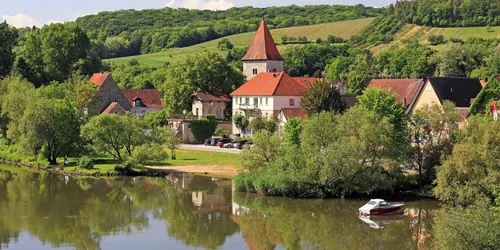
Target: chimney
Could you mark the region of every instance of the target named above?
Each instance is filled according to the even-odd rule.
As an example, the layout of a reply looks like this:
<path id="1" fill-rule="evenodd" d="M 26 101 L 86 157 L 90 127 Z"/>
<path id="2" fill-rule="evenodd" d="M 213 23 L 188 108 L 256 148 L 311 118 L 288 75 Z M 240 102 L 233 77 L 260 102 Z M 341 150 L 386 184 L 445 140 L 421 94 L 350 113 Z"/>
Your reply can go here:
<path id="1" fill-rule="evenodd" d="M 406 96 L 403 101 L 403 106 L 406 107 L 407 105 L 407 101 Z"/>

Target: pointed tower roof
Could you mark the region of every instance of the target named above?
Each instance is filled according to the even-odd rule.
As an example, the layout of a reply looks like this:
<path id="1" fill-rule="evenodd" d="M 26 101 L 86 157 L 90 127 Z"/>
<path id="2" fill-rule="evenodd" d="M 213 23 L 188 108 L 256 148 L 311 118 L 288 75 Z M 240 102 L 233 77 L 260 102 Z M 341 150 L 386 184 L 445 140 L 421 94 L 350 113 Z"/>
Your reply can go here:
<path id="1" fill-rule="evenodd" d="M 250 46 L 246 55 L 243 57 L 243 61 L 257 61 L 263 60 L 280 61 L 284 61 L 283 57 L 280 54 L 277 48 L 270 32 L 265 21 L 266 20 L 262 20 Z"/>

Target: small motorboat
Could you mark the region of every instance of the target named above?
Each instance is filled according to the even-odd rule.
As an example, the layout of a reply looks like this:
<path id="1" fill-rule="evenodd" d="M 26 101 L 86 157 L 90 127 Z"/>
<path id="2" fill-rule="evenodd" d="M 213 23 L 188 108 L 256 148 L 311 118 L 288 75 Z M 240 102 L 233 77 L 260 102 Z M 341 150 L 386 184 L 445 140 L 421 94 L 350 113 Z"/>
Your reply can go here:
<path id="1" fill-rule="evenodd" d="M 377 215 L 394 213 L 398 211 L 405 204 L 393 204 L 389 203 L 382 199 L 372 199 L 358 210 L 360 215 Z"/>

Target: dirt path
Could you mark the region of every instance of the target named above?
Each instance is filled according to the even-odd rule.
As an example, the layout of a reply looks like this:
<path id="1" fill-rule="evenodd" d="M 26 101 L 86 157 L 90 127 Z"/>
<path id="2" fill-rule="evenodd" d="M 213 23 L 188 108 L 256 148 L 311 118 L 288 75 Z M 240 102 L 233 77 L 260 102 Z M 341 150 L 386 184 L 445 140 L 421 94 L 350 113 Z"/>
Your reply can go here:
<path id="1" fill-rule="evenodd" d="M 231 167 L 227 167 L 212 165 L 196 166 L 192 166 L 170 167 L 157 167 L 153 166 L 147 167 L 152 169 L 169 171 L 181 173 L 185 173 L 206 174 L 217 175 L 230 176 L 232 177 L 237 175 L 238 173 L 237 169 Z"/>

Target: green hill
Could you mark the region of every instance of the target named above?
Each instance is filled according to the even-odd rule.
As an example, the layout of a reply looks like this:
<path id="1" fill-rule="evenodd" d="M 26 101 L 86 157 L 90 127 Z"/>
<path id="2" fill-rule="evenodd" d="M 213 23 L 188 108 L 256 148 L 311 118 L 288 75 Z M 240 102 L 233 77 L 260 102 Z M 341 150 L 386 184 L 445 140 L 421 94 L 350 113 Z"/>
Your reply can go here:
<path id="1" fill-rule="evenodd" d="M 442 35 L 446 40 L 455 39 L 459 39 L 464 40 L 468 38 L 474 37 L 486 39 L 491 39 L 496 38 L 500 39 L 500 26 L 486 27 L 471 27 L 449 28 L 443 28 L 431 27 L 419 26 L 411 24 L 407 24 L 401 29 L 395 37 L 395 41 L 390 44 L 395 44 L 403 46 L 405 40 L 412 40 L 416 39 L 422 44 L 428 44 L 428 38 L 433 35 Z M 372 52 L 376 53 L 384 49 L 389 44 L 383 44 L 372 48 Z"/>
<path id="2" fill-rule="evenodd" d="M 166 62 L 172 62 L 183 58 L 188 55 L 202 52 L 206 50 L 213 51 L 218 51 L 217 45 L 220 40 L 226 38 L 234 45 L 238 47 L 246 47 L 250 44 L 255 32 L 249 32 L 247 33 L 239 34 L 226 37 L 188 47 L 169 49 L 165 51 L 156 53 L 128 57 L 124 57 L 105 60 L 105 62 L 110 62 L 116 64 L 123 64 L 132 59 L 137 59 L 140 64 L 150 66 L 159 66 Z M 276 43 L 280 42 L 280 38 L 284 35 L 296 37 L 299 36 L 306 36 L 310 40 L 315 40 L 318 38 L 326 39 L 329 34 L 347 39 L 361 30 L 372 22 L 374 18 L 364 18 L 360 19 L 320 24 L 270 30 Z M 282 49 L 283 45 L 278 47 Z"/>

